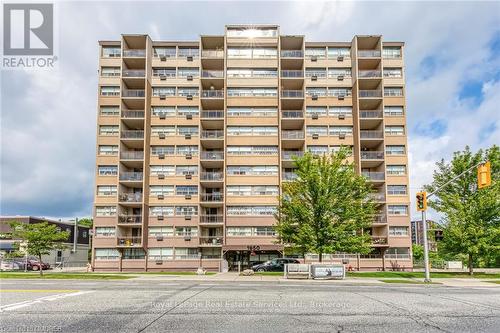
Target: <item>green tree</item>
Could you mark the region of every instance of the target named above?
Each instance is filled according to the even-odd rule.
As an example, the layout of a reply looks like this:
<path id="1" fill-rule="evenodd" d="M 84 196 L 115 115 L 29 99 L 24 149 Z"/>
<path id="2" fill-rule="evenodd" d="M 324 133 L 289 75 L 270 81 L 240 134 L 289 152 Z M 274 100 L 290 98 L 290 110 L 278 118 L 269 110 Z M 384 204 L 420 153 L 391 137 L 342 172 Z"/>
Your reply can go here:
<path id="1" fill-rule="evenodd" d="M 432 184 L 425 186 L 426 191 L 431 192 L 454 177 L 481 162 L 487 160 L 491 162 L 492 178 L 492 186 L 481 189 L 477 189 L 477 175 L 476 170 L 472 170 L 449 184 L 437 193 L 434 200 L 430 200 L 429 205 L 437 211 L 443 214 L 443 239 L 438 247 L 445 253 L 457 256 L 466 256 L 470 275 L 473 275 L 473 265 L 483 256 L 498 257 L 500 249 L 500 150 L 496 145 L 486 150 L 473 153 L 468 146 L 461 152 L 455 152 L 451 163 L 445 163 L 444 159 L 436 164 L 438 169 L 434 171 Z"/>
<path id="2" fill-rule="evenodd" d="M 51 250 L 64 248 L 62 242 L 68 239 L 69 235 L 69 232 L 61 231 L 56 225 L 47 223 L 47 222 L 31 224 L 27 223 L 21 223 L 17 221 L 11 221 L 10 225 L 12 229 L 12 235 L 14 239 L 20 239 L 22 243 L 26 243 L 26 250 L 28 254 L 36 256 L 39 260 L 41 264 L 43 255 L 49 254 Z M 39 269 L 41 277 L 43 274 L 43 270 Z"/>
<path id="3" fill-rule="evenodd" d="M 93 224 L 93 219 L 89 217 L 85 217 L 78 220 L 78 225 L 87 227 L 91 228 Z"/>
<path id="4" fill-rule="evenodd" d="M 365 178 L 356 174 L 354 164 L 346 162 L 351 151 L 343 147 L 338 152 L 330 155 L 317 156 L 307 153 L 301 158 L 295 160 L 297 179 L 284 184 L 279 207 L 276 215 L 277 223 L 275 227 L 280 241 L 303 253 L 311 252 L 318 254 L 320 263 L 324 253 L 344 252 L 355 253 L 369 253 L 371 249 L 371 239 L 369 234 L 363 233 L 363 229 L 369 227 L 373 219 L 375 206 L 370 197 L 371 187 Z"/>
<path id="5" fill-rule="evenodd" d="M 412 247 L 413 261 L 416 262 L 423 260 L 424 255 L 423 246 L 419 244 L 413 244 Z"/>

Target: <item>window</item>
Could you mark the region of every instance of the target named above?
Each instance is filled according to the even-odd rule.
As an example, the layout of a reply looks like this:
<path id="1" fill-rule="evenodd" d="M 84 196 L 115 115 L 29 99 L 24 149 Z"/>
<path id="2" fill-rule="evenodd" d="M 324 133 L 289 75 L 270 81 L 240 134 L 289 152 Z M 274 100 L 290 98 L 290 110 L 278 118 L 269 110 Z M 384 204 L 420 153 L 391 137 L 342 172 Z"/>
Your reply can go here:
<path id="1" fill-rule="evenodd" d="M 227 231 L 226 232 L 227 236 L 252 236 L 252 228 L 250 227 L 227 227 Z"/>
<path id="2" fill-rule="evenodd" d="M 273 97 L 277 96 L 277 89 L 275 88 L 227 88 L 227 96 L 230 97 Z"/>
<path id="3" fill-rule="evenodd" d="M 328 146 L 308 146 L 307 149 L 309 152 L 315 155 L 319 155 L 328 154 L 329 151 Z"/>
<path id="4" fill-rule="evenodd" d="M 276 146 L 228 146 L 227 149 L 227 153 L 231 155 L 267 155 L 277 155 L 278 153 L 278 147 Z"/>
<path id="5" fill-rule="evenodd" d="M 407 186 L 405 185 L 387 185 L 387 191 L 388 195 L 406 195 L 407 193 Z"/>
<path id="6" fill-rule="evenodd" d="M 101 155 L 112 155 L 114 156 L 118 154 L 118 146 L 116 145 L 99 145 L 98 150 L 98 154 Z"/>
<path id="7" fill-rule="evenodd" d="M 116 176 L 118 172 L 118 167 L 116 166 L 109 166 L 102 165 L 98 166 L 98 175 L 101 176 Z"/>
<path id="8" fill-rule="evenodd" d="M 244 107 L 228 107 L 227 111 L 227 115 L 233 117 L 274 117 L 277 115 L 277 109 L 275 108 L 257 107 L 252 108 Z"/>
<path id="9" fill-rule="evenodd" d="M 319 59 L 325 59 L 326 57 L 326 48 L 322 47 L 314 48 L 309 47 L 305 49 L 305 57 L 310 58 L 315 57 Z"/>
<path id="10" fill-rule="evenodd" d="M 188 185 L 190 186 L 185 185 L 181 186 L 182 185 L 177 185 L 176 188 L 176 193 L 174 194 L 183 196 L 186 195 L 197 195 L 198 193 L 198 186 L 194 185 L 196 186 Z"/>
<path id="11" fill-rule="evenodd" d="M 231 68 L 227 70 L 227 77 L 240 78 L 250 78 L 255 77 L 253 78 L 264 77 L 277 77 L 277 70 L 275 69 L 261 69 L 241 68 Z"/>
<path id="12" fill-rule="evenodd" d="M 227 37 L 244 37 L 248 38 L 265 37 L 276 37 L 277 35 L 277 29 L 273 28 L 228 28 L 227 31 Z"/>
<path id="13" fill-rule="evenodd" d="M 197 155 L 198 153 L 198 146 L 176 146 L 176 154 L 179 155 L 189 155 L 187 154 L 193 155 Z"/>
<path id="14" fill-rule="evenodd" d="M 382 51 L 383 57 L 384 58 L 401 58 L 402 53 L 401 51 L 401 47 L 383 47 L 383 53 Z"/>
<path id="15" fill-rule="evenodd" d="M 120 87 L 118 86 L 101 86 L 100 89 L 100 95 L 103 96 L 119 96 L 120 94 Z"/>
<path id="16" fill-rule="evenodd" d="M 198 207 L 196 206 L 176 206 L 175 209 L 175 215 L 178 216 L 194 216 L 198 215 Z"/>
<path id="17" fill-rule="evenodd" d="M 404 127 L 405 126 L 385 126 L 385 133 L 386 135 L 397 136 L 401 136 L 405 134 Z"/>
<path id="18" fill-rule="evenodd" d="M 154 136 L 158 136 L 161 134 L 165 135 L 166 136 L 171 136 L 175 135 L 175 126 L 151 126 L 151 135 Z"/>
<path id="19" fill-rule="evenodd" d="M 171 165 L 151 165 L 150 168 L 150 173 L 152 176 L 156 176 L 160 174 L 168 176 L 173 176 L 175 173 L 175 166 Z"/>
<path id="20" fill-rule="evenodd" d="M 227 126 L 227 134 L 233 136 L 241 135 L 242 136 L 278 136 L 278 127 L 254 126 Z"/>
<path id="21" fill-rule="evenodd" d="M 152 237 L 160 236 L 167 237 L 172 237 L 174 236 L 173 227 L 169 226 L 163 226 L 161 227 L 150 227 L 148 228 L 149 236 Z"/>
<path id="22" fill-rule="evenodd" d="M 352 126 L 330 126 L 329 129 L 329 135 L 333 136 L 337 136 L 342 134 L 347 136 L 351 136 L 352 134 L 353 129 Z"/>
<path id="23" fill-rule="evenodd" d="M 385 68 L 384 67 L 383 72 L 384 77 L 389 78 L 401 78 L 402 76 L 402 68 Z"/>
<path id="24" fill-rule="evenodd" d="M 228 175 L 261 175 L 259 176 L 268 175 L 277 175 L 278 171 L 278 166 L 267 166 L 264 165 L 260 166 L 229 166 L 227 167 L 227 171 Z"/>
<path id="25" fill-rule="evenodd" d="M 351 92 L 352 92 L 351 88 L 335 88 L 329 87 L 328 90 L 328 96 L 351 96 Z"/>
<path id="26" fill-rule="evenodd" d="M 116 216 L 116 206 L 97 206 L 96 209 L 96 216 L 100 217 L 107 216 Z"/>
<path id="27" fill-rule="evenodd" d="M 150 185 L 150 195 L 153 196 L 164 195 L 166 196 L 175 194 L 174 193 L 174 186 L 172 185 Z"/>
<path id="28" fill-rule="evenodd" d="M 198 126 L 178 126 L 177 129 L 177 135 L 185 136 L 186 135 L 197 136 L 198 134 Z"/>
<path id="29" fill-rule="evenodd" d="M 177 114 L 180 116 L 185 116 L 187 115 L 196 116 L 199 114 L 199 110 L 198 107 L 192 106 L 178 106 L 177 109 Z"/>
<path id="30" fill-rule="evenodd" d="M 306 128 L 306 132 L 308 136 L 316 135 L 323 136 L 327 136 L 328 134 L 328 126 L 307 126 Z"/>
<path id="31" fill-rule="evenodd" d="M 173 258 L 173 248 L 148 248 L 148 259 L 151 260 L 172 260 Z"/>
<path id="32" fill-rule="evenodd" d="M 323 97 L 327 96 L 327 88 L 315 87 L 308 87 L 310 88 L 306 88 L 306 96 L 312 97 L 313 96 Z"/>
<path id="33" fill-rule="evenodd" d="M 100 115 L 105 116 L 115 116 L 119 115 L 119 106 L 101 106 L 100 109 Z"/>
<path id="34" fill-rule="evenodd" d="M 401 145 L 389 145 L 387 146 L 386 147 L 386 154 L 389 155 L 405 155 L 405 146 Z"/>
<path id="35" fill-rule="evenodd" d="M 184 176 L 185 175 L 197 175 L 198 173 L 198 166 L 190 165 L 186 165 L 184 166 L 180 165 L 176 167 L 175 174 Z"/>
<path id="36" fill-rule="evenodd" d="M 275 48 L 253 48 L 252 51 L 252 58 L 276 58 L 277 56 L 277 49 Z"/>
<path id="37" fill-rule="evenodd" d="M 155 57 L 165 57 L 169 58 L 172 57 L 176 57 L 176 47 L 153 47 L 153 53 Z"/>
<path id="38" fill-rule="evenodd" d="M 402 116 L 404 115 L 404 111 L 403 106 L 385 106 L 384 109 L 384 115 L 387 116 Z"/>
<path id="39" fill-rule="evenodd" d="M 409 234 L 409 232 L 408 227 L 400 226 L 390 226 L 389 229 L 389 235 L 392 236 L 408 236 Z"/>
<path id="40" fill-rule="evenodd" d="M 174 87 L 153 87 L 152 90 L 152 95 L 157 97 L 161 95 L 164 96 L 175 96 L 176 92 L 176 88 Z"/>
<path id="41" fill-rule="evenodd" d="M 228 48 L 227 53 L 228 58 L 244 58 L 248 59 L 252 58 L 252 49 L 250 48 Z"/>
<path id="42" fill-rule="evenodd" d="M 311 77 L 315 76 L 319 78 L 326 78 L 327 74 L 327 72 L 326 68 L 306 68 L 305 72 L 305 76 L 310 78 Z"/>
<path id="43" fill-rule="evenodd" d="M 251 216 L 271 216 L 275 214 L 277 210 L 278 209 L 274 206 L 228 206 L 227 209 L 227 215 L 238 216 L 242 215 Z"/>
<path id="44" fill-rule="evenodd" d="M 264 226 L 266 227 L 256 227 L 252 228 L 253 234 L 253 235 L 258 236 L 267 236 L 267 237 L 276 235 L 274 228 L 272 227 Z"/>
<path id="45" fill-rule="evenodd" d="M 118 134 L 118 125 L 102 125 L 100 126 L 99 127 L 99 135 L 104 136 L 117 136 Z"/>
<path id="46" fill-rule="evenodd" d="M 329 68 L 328 71 L 328 77 L 331 78 L 336 78 L 340 76 L 347 77 L 345 78 L 349 78 L 352 76 L 351 69 L 349 68 Z"/>
<path id="47" fill-rule="evenodd" d="M 120 255 L 118 250 L 117 249 L 107 248 L 103 248 L 99 249 L 95 249 L 95 259 L 98 260 L 113 260 L 118 259 Z"/>
<path id="48" fill-rule="evenodd" d="M 199 88 L 197 87 L 178 87 L 177 90 L 177 95 L 180 96 L 184 97 L 191 96 L 199 96 Z"/>
<path id="49" fill-rule="evenodd" d="M 306 115 L 311 117 L 313 115 L 318 115 L 318 117 L 322 117 L 327 116 L 328 111 L 326 106 L 321 106 L 315 107 L 311 106 L 307 106 L 306 109 Z"/>
<path id="50" fill-rule="evenodd" d="M 348 58 L 350 57 L 350 48 L 348 47 L 328 47 L 328 58 L 331 59 L 335 59 L 340 56 Z"/>
<path id="51" fill-rule="evenodd" d="M 121 55 L 121 47 L 119 46 L 103 46 L 102 49 L 102 57 L 106 58 L 115 57 L 120 57 Z"/>
<path id="52" fill-rule="evenodd" d="M 341 106 L 331 106 L 328 112 L 330 116 L 336 116 L 343 115 L 346 117 L 352 117 L 352 107 L 345 106 L 347 107 Z"/>
<path id="53" fill-rule="evenodd" d="M 198 57 L 199 55 L 199 49 L 196 47 L 179 47 L 178 52 L 178 57 Z"/>
<path id="54" fill-rule="evenodd" d="M 95 236 L 98 237 L 114 237 L 115 235 L 115 231 L 116 231 L 115 227 L 96 227 L 95 230 Z"/>
<path id="55" fill-rule="evenodd" d="M 160 106 L 152 106 L 151 109 L 152 116 L 158 116 L 162 115 L 170 117 L 175 116 L 176 113 L 175 108 L 176 107 Z"/>
<path id="56" fill-rule="evenodd" d="M 384 96 L 387 97 L 402 97 L 403 95 L 403 88 L 401 87 L 384 87 Z"/>
<path id="57" fill-rule="evenodd" d="M 406 205 L 388 205 L 388 214 L 391 215 L 408 215 L 408 206 Z"/>
<path id="58" fill-rule="evenodd" d="M 187 236 L 196 237 L 197 235 L 197 227 L 176 227 L 175 230 L 175 235 L 179 237 L 179 236 L 182 237 Z"/>
<path id="59" fill-rule="evenodd" d="M 199 258 L 198 253 L 198 249 L 196 248 L 175 248 L 175 259 L 177 260 L 190 259 L 197 259 Z"/>
<path id="60" fill-rule="evenodd" d="M 167 155 L 174 155 L 175 149 L 175 147 L 173 146 L 151 146 L 151 154 L 155 156 L 158 155 L 162 154 Z"/>
<path id="61" fill-rule="evenodd" d="M 200 77 L 199 76 L 199 68 L 197 67 L 179 67 L 177 73 L 178 77 L 186 77 L 191 76 L 194 78 Z"/>
<path id="62" fill-rule="evenodd" d="M 102 77 L 116 77 L 120 76 L 120 67 L 102 67 L 100 73 Z"/>
<path id="63" fill-rule="evenodd" d="M 170 206 L 151 206 L 149 212 L 150 216 L 173 216 L 174 214 L 174 207 Z"/>
<path id="64" fill-rule="evenodd" d="M 156 67 L 152 69 L 152 73 L 153 77 L 158 77 L 163 76 L 173 78 L 177 77 L 176 76 L 176 69 L 174 68 L 161 68 L 163 67 L 157 68 Z"/>
<path id="65" fill-rule="evenodd" d="M 266 185 L 228 185 L 227 188 L 227 196 L 244 196 L 248 195 L 257 196 L 278 195 L 279 191 L 278 186 Z"/>
<path id="66" fill-rule="evenodd" d="M 97 186 L 97 195 L 100 196 L 115 196 L 117 193 L 117 186 L 109 185 L 101 185 Z"/>
<path id="67" fill-rule="evenodd" d="M 392 176 L 396 176 L 405 175 L 406 173 L 406 166 L 404 165 L 387 165 L 386 170 L 387 168 L 387 174 Z"/>
<path id="68" fill-rule="evenodd" d="M 143 249 L 135 248 L 128 248 L 123 250 L 123 259 L 143 259 L 145 258 L 145 254 Z"/>

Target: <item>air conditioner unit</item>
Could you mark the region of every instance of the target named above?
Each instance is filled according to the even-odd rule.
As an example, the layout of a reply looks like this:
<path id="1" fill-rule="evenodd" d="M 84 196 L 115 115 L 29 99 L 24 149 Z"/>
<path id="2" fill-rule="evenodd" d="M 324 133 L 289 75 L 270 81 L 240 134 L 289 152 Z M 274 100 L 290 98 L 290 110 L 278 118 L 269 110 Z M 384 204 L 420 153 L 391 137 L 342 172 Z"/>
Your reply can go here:
<path id="1" fill-rule="evenodd" d="M 158 215 L 157 218 L 157 220 L 164 220 L 164 216 L 162 215 Z"/>
<path id="2" fill-rule="evenodd" d="M 156 238 L 157 241 L 163 241 L 163 236 L 161 235 L 157 235 Z"/>
<path id="3" fill-rule="evenodd" d="M 337 61 L 342 62 L 344 60 L 344 56 L 338 56 L 337 59 Z"/>
<path id="4" fill-rule="evenodd" d="M 193 81 L 193 76 L 192 75 L 188 75 L 187 78 L 188 81 Z"/>
<path id="5" fill-rule="evenodd" d="M 163 262 L 163 260 L 156 260 L 155 263 L 157 265 L 161 265 Z"/>
<path id="6" fill-rule="evenodd" d="M 166 61 L 167 60 L 166 56 L 161 56 L 160 59 L 162 61 Z"/>
<path id="7" fill-rule="evenodd" d="M 162 100 L 165 100 L 166 99 L 166 95 L 162 94 L 161 93 L 159 97 L 161 101 Z"/>
<path id="8" fill-rule="evenodd" d="M 190 154 L 187 154 L 185 155 L 186 159 L 192 159 L 192 154 L 188 153 Z"/>
<path id="9" fill-rule="evenodd" d="M 185 241 L 191 241 L 191 236 L 189 235 L 185 235 L 184 238 Z"/>
<path id="10" fill-rule="evenodd" d="M 191 134 L 185 134 L 185 139 L 191 139 L 192 138 Z"/>
<path id="11" fill-rule="evenodd" d="M 159 154 L 158 157 L 160 159 L 165 159 L 165 154 Z"/>
<path id="12" fill-rule="evenodd" d="M 339 133 L 339 139 L 345 139 L 346 136 L 345 133 Z"/>
<path id="13" fill-rule="evenodd" d="M 191 220 L 192 218 L 192 216 L 190 215 L 186 215 L 184 216 L 185 220 Z"/>
<path id="14" fill-rule="evenodd" d="M 316 113 L 313 113 L 312 115 L 312 119 L 318 119 L 319 117 L 320 116 Z"/>
<path id="15" fill-rule="evenodd" d="M 165 175 L 163 174 L 158 174 L 158 179 L 165 179 Z"/>
<path id="16" fill-rule="evenodd" d="M 190 94 L 186 96 L 187 100 L 193 100 L 193 95 Z"/>
<path id="17" fill-rule="evenodd" d="M 312 139 L 319 139 L 319 134 L 316 133 L 312 135 Z"/>
<path id="18" fill-rule="evenodd" d="M 340 75 L 338 76 L 337 77 L 338 82 L 339 81 L 343 81 L 344 79 L 344 75 Z"/>
<path id="19" fill-rule="evenodd" d="M 339 114 L 338 117 L 338 119 L 343 120 L 345 119 L 345 114 Z"/>
<path id="20" fill-rule="evenodd" d="M 189 195 L 185 195 L 185 199 L 188 200 L 192 199 L 192 196 L 188 194 Z"/>
<path id="21" fill-rule="evenodd" d="M 345 99 L 345 95 L 338 95 L 338 100 L 344 100 Z"/>
<path id="22" fill-rule="evenodd" d="M 192 179 L 192 175 L 190 174 L 186 174 L 185 177 L 185 179 Z"/>
<path id="23" fill-rule="evenodd" d="M 317 56 L 311 56 L 311 60 L 312 62 L 316 62 L 317 60 Z"/>
<path id="24" fill-rule="evenodd" d="M 318 95 L 312 95 L 312 100 L 318 100 Z"/>
<path id="25" fill-rule="evenodd" d="M 158 134 L 159 138 L 160 139 L 165 139 L 166 137 L 165 133 L 160 133 Z"/>
<path id="26" fill-rule="evenodd" d="M 191 114 L 186 114 L 186 119 L 191 120 L 193 119 L 193 115 Z"/>
<path id="27" fill-rule="evenodd" d="M 166 119 L 166 114 L 162 112 L 163 113 L 159 113 L 159 119 Z"/>
<path id="28" fill-rule="evenodd" d="M 163 200 L 164 199 L 164 195 L 162 194 L 158 194 L 157 197 L 158 200 Z"/>
<path id="29" fill-rule="evenodd" d="M 193 60 L 193 56 L 187 56 L 187 61 L 188 61 L 192 62 Z"/>
<path id="30" fill-rule="evenodd" d="M 164 75 L 160 75 L 160 80 L 166 80 L 166 76 Z"/>
<path id="31" fill-rule="evenodd" d="M 312 75 L 311 78 L 312 81 L 317 81 L 318 77 L 317 75 Z"/>

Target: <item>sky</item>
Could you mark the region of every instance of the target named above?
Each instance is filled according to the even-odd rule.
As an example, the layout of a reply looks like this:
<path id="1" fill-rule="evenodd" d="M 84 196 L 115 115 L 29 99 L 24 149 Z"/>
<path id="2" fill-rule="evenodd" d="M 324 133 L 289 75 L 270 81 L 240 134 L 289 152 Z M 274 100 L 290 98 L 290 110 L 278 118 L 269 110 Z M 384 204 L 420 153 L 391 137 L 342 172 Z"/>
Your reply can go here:
<path id="1" fill-rule="evenodd" d="M 200 34 L 223 34 L 225 24 L 279 24 L 282 34 L 306 35 L 306 41 L 350 41 L 355 34 L 383 35 L 384 41 L 402 41 L 406 43 L 405 51 L 410 187 L 412 201 L 416 191 L 431 180 L 435 163 L 441 159 L 449 160 L 454 151 L 461 150 L 468 144 L 474 150 L 500 143 L 500 2 L 429 2 L 312 2 L 227 2 L 171 2 L 66 1 L 56 3 L 57 67 L 51 70 L 1 71 L 0 158 L 0 215 L 28 215 L 66 218 L 91 216 L 94 190 L 98 51 L 98 40 L 119 40 L 121 33 L 147 33 L 155 40 L 198 40 Z M 412 215 L 418 217 L 412 202 Z"/>

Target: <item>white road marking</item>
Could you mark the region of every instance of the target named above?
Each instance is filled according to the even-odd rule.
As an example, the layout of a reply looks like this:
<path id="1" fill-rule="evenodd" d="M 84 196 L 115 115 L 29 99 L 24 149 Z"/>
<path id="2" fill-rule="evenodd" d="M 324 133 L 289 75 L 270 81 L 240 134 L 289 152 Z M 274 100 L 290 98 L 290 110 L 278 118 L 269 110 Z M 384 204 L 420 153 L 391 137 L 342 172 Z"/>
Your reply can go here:
<path id="1" fill-rule="evenodd" d="M 15 310 L 21 308 L 27 307 L 35 304 L 39 304 L 48 301 L 54 301 L 65 298 L 70 297 L 78 296 L 94 292 L 95 291 L 77 291 L 79 292 L 69 293 L 59 294 L 47 296 L 31 300 L 15 303 L 0 306 L 0 312 Z"/>

